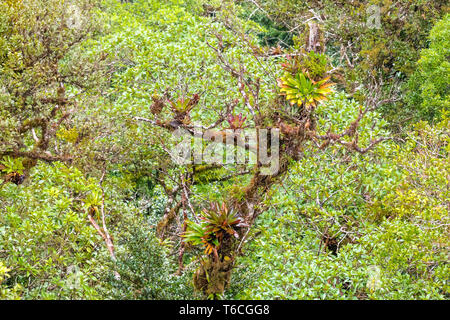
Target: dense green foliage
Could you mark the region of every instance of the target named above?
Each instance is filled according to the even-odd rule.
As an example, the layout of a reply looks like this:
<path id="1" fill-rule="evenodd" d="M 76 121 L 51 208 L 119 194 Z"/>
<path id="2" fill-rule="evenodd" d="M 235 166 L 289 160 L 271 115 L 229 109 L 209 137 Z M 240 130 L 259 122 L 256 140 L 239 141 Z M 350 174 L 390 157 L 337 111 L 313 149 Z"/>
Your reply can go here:
<path id="1" fill-rule="evenodd" d="M 32 183 L 25 188 L 21 188 L 11 184 L 1 190 L 2 208 L 0 236 L 1 240 L 2 260 L 8 266 L 13 266 L 8 280 L 19 284 L 26 289 L 26 295 L 31 298 L 55 298 L 65 296 L 69 298 L 95 297 L 95 292 L 90 285 L 95 279 L 92 272 L 95 265 L 95 248 L 98 241 L 95 231 L 88 225 L 80 210 L 76 209 L 82 204 L 75 199 L 96 188 L 96 184 L 84 180 L 80 172 L 75 169 L 70 169 L 59 165 L 53 168 L 46 166 L 39 166 L 31 179 Z M 69 277 L 74 272 L 79 272 L 78 276 L 80 287 L 76 290 L 70 289 L 70 282 L 74 280 Z"/>
<path id="2" fill-rule="evenodd" d="M 450 15 L 448 15 L 437 23 L 431 31 L 429 38 L 430 43 L 429 48 L 422 50 L 420 59 L 417 63 L 417 69 L 409 81 L 410 90 L 409 97 L 409 108 L 417 114 L 416 119 L 425 119 L 429 121 L 440 118 L 441 113 L 450 110 L 450 90 L 448 84 L 448 77 L 450 70 L 450 62 L 448 58 L 450 54 L 450 50 L 448 44 L 450 41 Z"/>
<path id="3" fill-rule="evenodd" d="M 155 236 L 154 232 L 150 231 L 151 227 L 149 224 L 142 221 L 137 221 L 138 226 L 128 232 L 127 236 L 123 237 L 123 247 L 121 252 L 118 252 L 118 260 L 116 264 L 109 264 L 111 268 L 116 268 L 121 279 L 117 279 L 113 274 L 109 273 L 107 278 L 102 279 L 108 283 L 102 290 L 106 297 L 113 299 L 148 299 L 152 300 L 157 299 L 192 299 L 196 296 L 192 289 L 190 273 L 186 272 L 181 276 L 174 273 L 172 260 L 169 258 L 170 250 L 170 245 L 166 243 L 161 243 Z"/>
<path id="4" fill-rule="evenodd" d="M 339 157 L 336 150 L 309 154 L 305 154 L 304 160 L 297 164 L 284 186 L 272 196 L 273 209 L 267 212 L 256 230 L 255 241 L 249 249 L 251 253 L 243 260 L 249 274 L 258 274 L 258 280 L 238 294 L 239 298 L 322 299 L 443 299 L 449 297 L 448 277 L 449 273 L 447 244 L 448 238 L 449 181 L 450 167 L 448 160 L 449 140 L 448 134 L 449 120 L 448 117 L 434 129 L 421 122 L 401 148 L 391 142 L 379 147 L 370 159 L 349 155 Z M 336 106 L 345 113 L 355 112 L 355 105 L 342 101 Z M 333 122 L 346 115 L 334 116 Z M 328 247 L 323 242 L 323 238 L 328 239 Z"/>
<path id="5" fill-rule="evenodd" d="M 270 22 L 266 24 L 270 32 L 274 23 L 278 28 L 296 31 L 293 35 L 295 45 L 304 47 L 309 25 L 303 21 L 315 21 L 321 27 L 326 44 L 325 50 L 339 69 L 338 80 L 345 79 L 342 84 L 350 94 L 362 101 L 374 90 L 381 86 L 383 99 L 387 100 L 382 107 L 382 111 L 389 119 L 392 126 L 411 120 L 430 120 L 430 111 L 422 112 L 418 107 L 417 100 L 408 105 L 408 99 L 404 98 L 402 88 L 415 70 L 421 49 L 428 47 L 427 38 L 435 22 L 444 16 L 449 9 L 447 1 L 435 0 L 418 1 L 412 0 L 393 1 L 389 0 L 351 1 L 340 1 L 328 0 L 324 1 L 310 0 L 279 1 L 271 0 L 258 0 L 254 1 L 243 1 L 246 9 L 243 17 L 258 21 L 260 15 Z M 440 22 L 440 31 L 436 31 L 431 37 L 446 38 L 445 22 Z M 438 66 L 440 61 L 427 62 L 422 58 L 422 68 Z M 286 38 L 280 35 L 278 43 L 284 44 Z M 438 87 L 442 92 L 447 86 L 441 83 Z M 422 85 L 419 79 L 416 86 Z M 426 76 L 430 71 L 424 71 Z M 443 59 L 448 60 L 444 54 Z M 420 92 L 416 88 L 414 92 Z M 427 105 L 427 109 L 433 108 Z"/>
<path id="6" fill-rule="evenodd" d="M 190 299 L 213 298 L 246 299 L 449 299 L 450 134 L 449 77 L 450 18 L 445 1 L 328 1 L 86 0 L 80 1 L 0 0 L 0 299 Z M 249 165 L 178 165 L 167 154 L 177 141 L 170 130 L 182 124 L 227 129 L 282 127 L 282 135 L 294 130 L 295 116 L 313 113 L 296 154 L 283 163 L 286 172 L 270 185 L 249 175 L 257 170 Z M 241 204 L 252 190 L 262 194 L 255 206 L 260 211 L 256 220 L 244 219 Z M 309 20 L 318 23 L 320 52 L 307 52 Z M 380 8 L 380 29 L 367 24 L 369 6 Z M 207 271 L 215 270 L 224 283 L 213 284 Z M 329 133 L 349 131 L 354 126 L 354 132 L 331 139 Z M 235 255 L 220 252 L 236 242 Z M 252 113 L 266 115 L 260 123 Z"/>

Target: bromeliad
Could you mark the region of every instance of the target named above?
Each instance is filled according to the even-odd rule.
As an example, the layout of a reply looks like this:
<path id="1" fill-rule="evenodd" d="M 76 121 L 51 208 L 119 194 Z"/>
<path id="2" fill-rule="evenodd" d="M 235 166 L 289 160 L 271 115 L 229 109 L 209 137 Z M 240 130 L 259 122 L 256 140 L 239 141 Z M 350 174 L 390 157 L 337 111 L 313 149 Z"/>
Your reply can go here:
<path id="1" fill-rule="evenodd" d="M 218 251 L 226 238 L 230 236 L 239 237 L 235 228 L 240 227 L 248 226 L 233 210 L 229 210 L 225 203 L 220 204 L 216 203 L 213 203 L 210 209 L 205 209 L 202 211 L 200 219 L 202 220 L 200 223 L 188 222 L 187 229 L 182 236 L 185 240 L 185 241 L 194 245 L 202 245 L 205 249 L 205 254 L 209 255 L 214 254 L 214 256 L 218 257 Z"/>
<path id="2" fill-rule="evenodd" d="M 242 129 L 247 118 L 248 117 L 243 117 L 242 113 L 239 113 L 239 115 L 232 115 L 230 114 L 227 120 L 229 124 L 231 129 L 235 130 L 238 129 Z"/>
<path id="3" fill-rule="evenodd" d="M 281 95 L 284 95 L 291 105 L 297 105 L 299 108 L 303 106 L 308 109 L 317 106 L 317 104 L 327 99 L 327 96 L 333 91 L 331 87 L 334 84 L 329 82 L 329 76 L 323 79 L 318 81 L 313 80 L 303 73 L 299 72 L 294 76 L 287 72 L 286 72 L 284 76 L 278 80 L 278 85 L 281 89 Z"/>

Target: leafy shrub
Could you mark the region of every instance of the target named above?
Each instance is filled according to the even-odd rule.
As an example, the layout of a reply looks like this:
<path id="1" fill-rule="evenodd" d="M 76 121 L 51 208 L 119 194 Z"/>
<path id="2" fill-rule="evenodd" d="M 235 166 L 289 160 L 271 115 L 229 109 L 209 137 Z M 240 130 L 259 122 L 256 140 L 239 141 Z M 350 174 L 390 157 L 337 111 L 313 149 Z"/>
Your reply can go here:
<path id="1" fill-rule="evenodd" d="M 0 298 L 1 300 L 6 299 L 10 300 L 15 299 L 20 299 L 20 296 L 21 286 L 19 285 L 14 286 L 12 289 L 8 287 L 3 285 L 2 283 L 5 279 L 9 277 L 8 273 L 11 269 L 6 268 L 2 262 L 0 262 Z"/>
<path id="2" fill-rule="evenodd" d="M 169 257 L 170 250 L 168 250 L 167 243 L 160 243 L 151 226 L 140 219 L 136 219 L 134 224 L 128 229 L 119 244 L 116 262 L 110 261 L 103 290 L 106 297 L 114 299 L 141 299 L 145 300 L 168 299 L 192 299 L 194 295 L 191 282 L 192 271 L 188 269 L 180 276 L 175 274 L 174 263 Z M 112 270 L 116 270 L 120 276 L 119 280 Z"/>
<path id="3" fill-rule="evenodd" d="M 18 186 L 10 183 L 3 186 L 0 192 L 0 257 L 10 269 L 10 276 L 6 282 L 11 288 L 18 284 L 24 288 L 23 298 L 27 299 L 38 298 L 44 299 L 51 298 L 94 298 L 98 295 L 91 286 L 96 279 L 94 273 L 96 262 L 96 251 L 101 241 L 94 230 L 89 224 L 86 217 L 81 209 L 81 199 L 92 190 L 97 188 L 95 180 L 86 180 L 79 170 L 59 164 L 52 166 L 42 164 L 34 169 L 28 183 Z M 72 286 L 74 281 L 78 282 L 76 286 Z"/>
<path id="4" fill-rule="evenodd" d="M 448 183 L 450 175 L 448 126 L 450 121 L 446 118 L 433 128 L 425 123 L 419 123 L 403 146 L 388 142 L 378 146 L 371 155 L 357 156 L 340 152 L 332 149 L 326 152 L 305 153 L 304 159 L 296 165 L 286 180 L 283 190 L 274 190 L 267 204 L 272 208 L 262 216 L 253 234 L 254 242 L 240 262 L 248 273 L 257 275 L 249 283 L 238 278 L 231 287 L 236 298 L 247 299 L 447 299 L 450 293 L 448 283 L 448 220 L 449 198 Z M 343 99 L 339 94 L 321 109 L 330 127 L 338 127 L 339 119 L 353 117 L 359 105 Z M 371 132 L 372 122 L 378 117 L 374 113 L 363 126 L 361 137 Z M 340 111 L 334 112 L 328 108 L 335 106 Z M 375 126 L 374 131 L 383 130 Z"/>
<path id="5" fill-rule="evenodd" d="M 408 105 L 413 114 L 414 119 L 433 121 L 441 119 L 442 111 L 450 111 L 450 90 L 448 82 L 450 71 L 450 63 L 449 59 L 450 53 L 450 14 L 447 14 L 442 20 L 438 21 L 431 31 L 429 38 L 430 44 L 429 48 L 422 50 L 420 59 L 417 63 L 417 69 L 409 81 Z"/>

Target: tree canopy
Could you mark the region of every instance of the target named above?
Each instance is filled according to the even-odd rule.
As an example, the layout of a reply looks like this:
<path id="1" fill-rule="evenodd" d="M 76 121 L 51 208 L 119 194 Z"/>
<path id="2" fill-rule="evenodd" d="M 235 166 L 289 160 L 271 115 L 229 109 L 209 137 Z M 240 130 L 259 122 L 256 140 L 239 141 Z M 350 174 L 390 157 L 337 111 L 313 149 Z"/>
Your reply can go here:
<path id="1" fill-rule="evenodd" d="M 447 1 L 334 1 L 96 0 L 2 0 L 0 6 L 0 299 L 449 299 L 450 130 L 449 79 L 450 24 Z"/>

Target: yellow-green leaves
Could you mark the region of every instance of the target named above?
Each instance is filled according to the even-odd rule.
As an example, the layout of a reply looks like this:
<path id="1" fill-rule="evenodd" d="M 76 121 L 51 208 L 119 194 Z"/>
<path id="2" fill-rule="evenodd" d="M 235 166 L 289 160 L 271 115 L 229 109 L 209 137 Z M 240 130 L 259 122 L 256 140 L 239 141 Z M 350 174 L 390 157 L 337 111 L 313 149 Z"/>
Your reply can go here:
<path id="1" fill-rule="evenodd" d="M 281 95 L 284 95 L 291 105 L 295 104 L 299 107 L 303 106 L 307 108 L 315 107 L 319 103 L 327 99 L 328 95 L 333 91 L 331 87 L 333 84 L 329 82 L 329 77 L 316 81 L 312 80 L 303 73 L 299 72 L 294 76 L 287 72 L 286 72 L 284 76 L 277 81 L 280 88 Z"/>
<path id="2" fill-rule="evenodd" d="M 24 167 L 22 163 L 22 159 L 18 158 L 11 158 L 10 156 L 6 156 L 0 162 L 0 171 L 2 171 L 6 173 L 7 174 L 14 173 L 23 174 Z"/>
<path id="3" fill-rule="evenodd" d="M 9 299 L 7 300 L 16 299 L 20 299 L 20 292 L 23 288 L 18 284 L 16 284 L 13 288 L 9 288 L 5 286 L 2 285 L 2 282 L 8 278 L 9 276 L 8 272 L 12 271 L 8 268 L 0 261 L 0 299 Z"/>
<path id="4" fill-rule="evenodd" d="M 98 207 L 101 205 L 102 201 L 102 195 L 100 191 L 94 190 L 86 197 L 86 198 L 84 201 L 84 206 L 86 210 L 92 210 L 97 213 L 98 213 Z"/>

